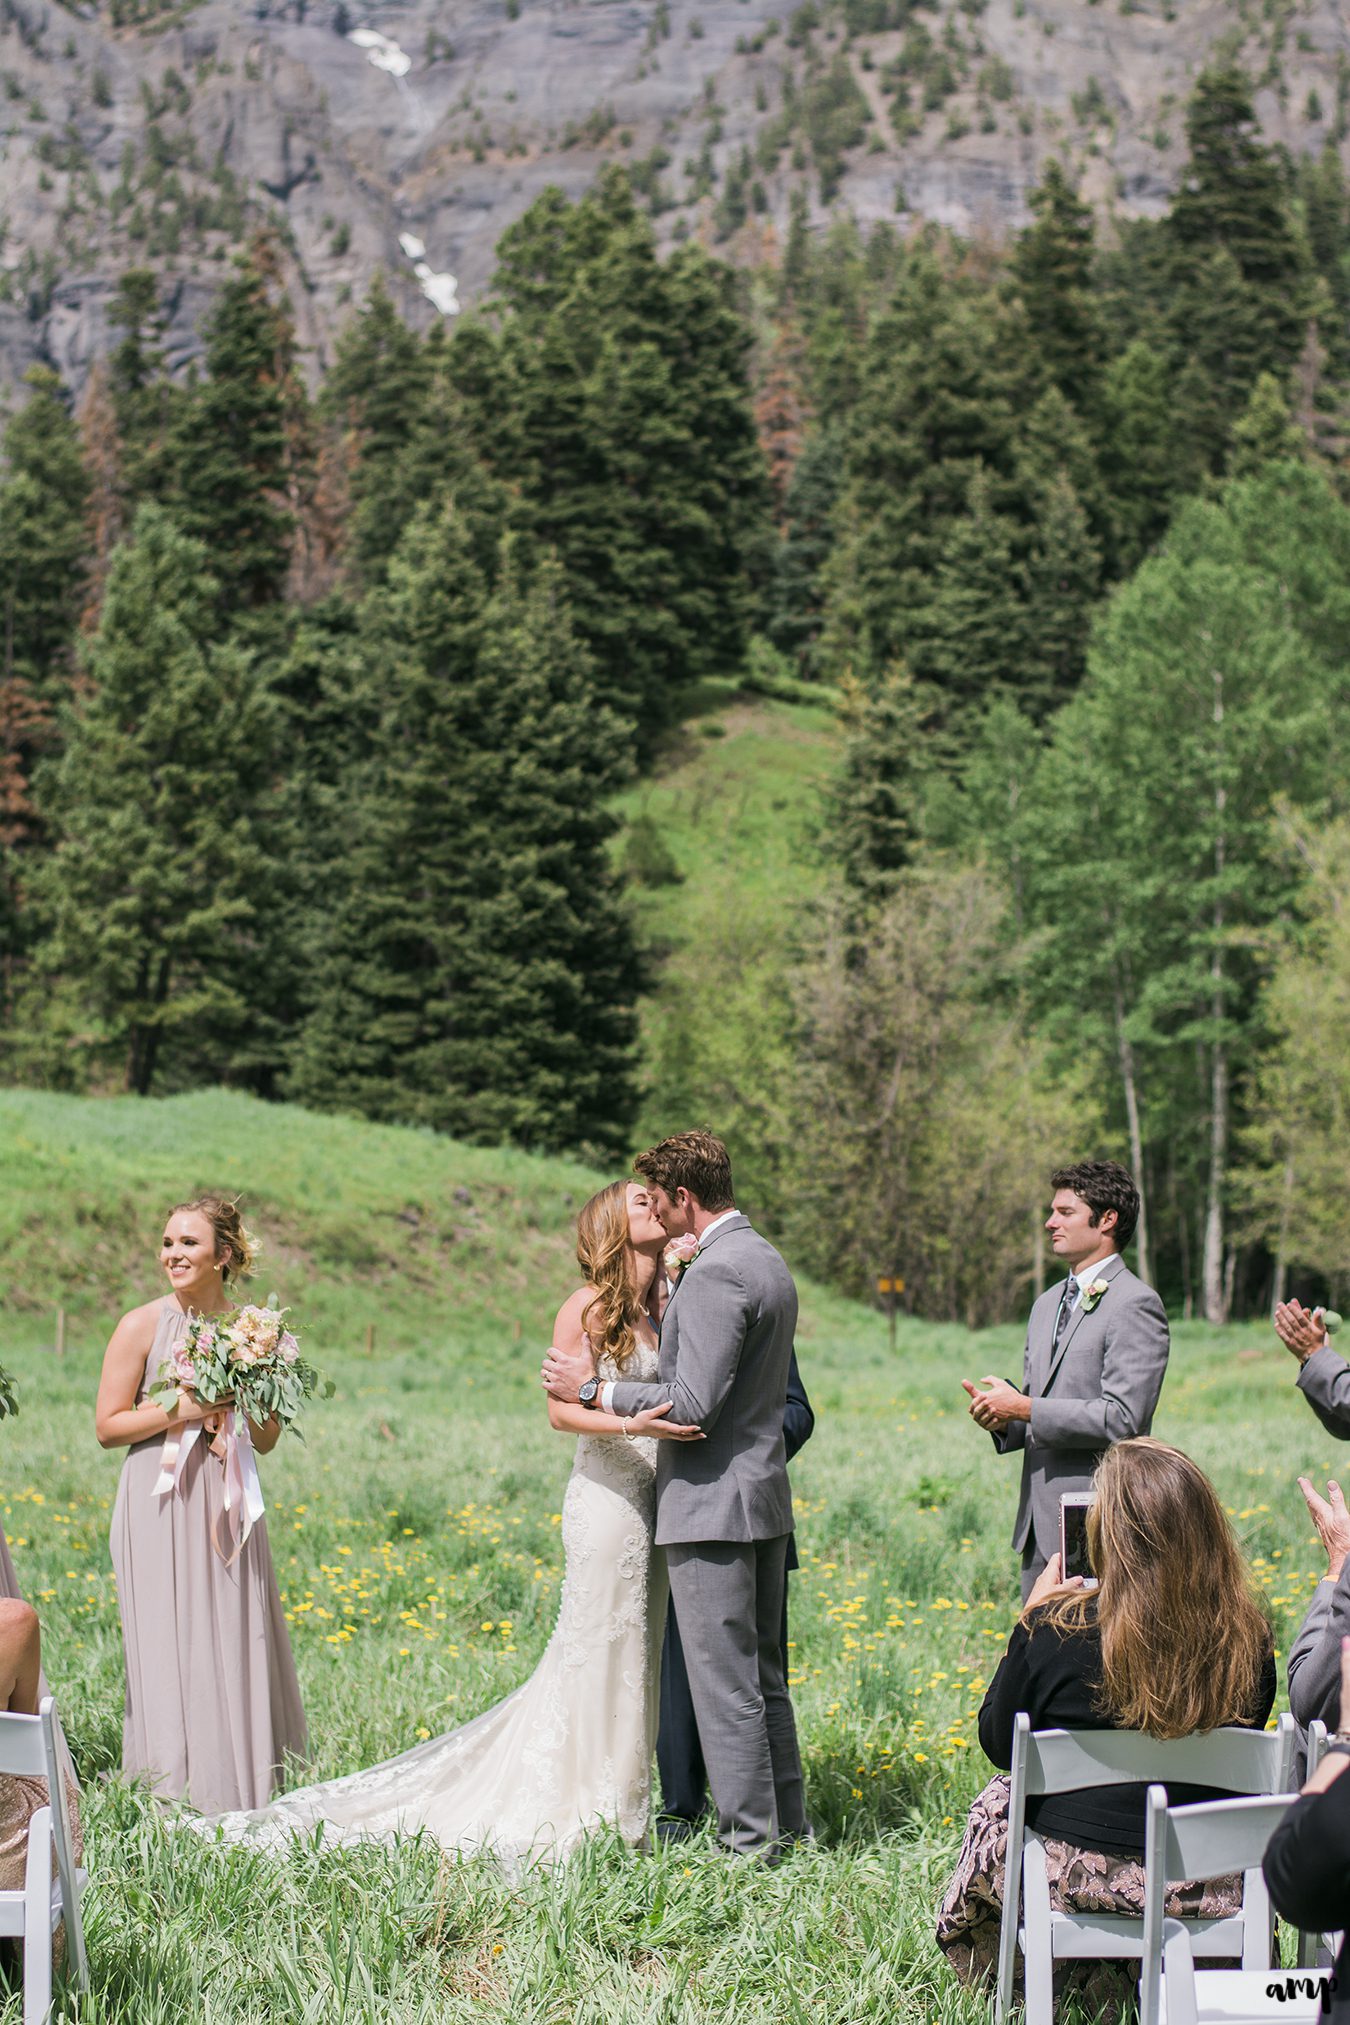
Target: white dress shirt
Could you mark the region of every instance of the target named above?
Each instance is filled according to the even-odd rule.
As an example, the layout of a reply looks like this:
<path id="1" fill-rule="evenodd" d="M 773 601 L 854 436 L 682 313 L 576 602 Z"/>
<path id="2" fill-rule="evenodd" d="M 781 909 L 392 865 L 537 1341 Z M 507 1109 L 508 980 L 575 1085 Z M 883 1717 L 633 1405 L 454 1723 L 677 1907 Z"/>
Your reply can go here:
<path id="1" fill-rule="evenodd" d="M 1070 1278 L 1077 1282 L 1078 1293 L 1077 1298 L 1081 1299 L 1085 1291 L 1119 1255 L 1113 1252 L 1103 1259 L 1097 1260 L 1091 1266 L 1070 1274 Z"/>

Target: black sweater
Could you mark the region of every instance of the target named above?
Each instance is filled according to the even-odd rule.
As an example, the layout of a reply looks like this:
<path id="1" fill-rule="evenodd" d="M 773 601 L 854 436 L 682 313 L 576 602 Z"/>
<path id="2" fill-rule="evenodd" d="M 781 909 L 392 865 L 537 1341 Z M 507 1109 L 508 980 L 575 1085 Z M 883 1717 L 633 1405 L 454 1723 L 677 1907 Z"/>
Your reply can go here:
<path id="1" fill-rule="evenodd" d="M 1038 1612 L 1029 1625 L 1019 1623 L 981 1705 L 978 1728 L 981 1745 L 989 1759 L 1004 1771 L 1011 1768 L 1015 1714 L 1026 1711 L 1033 1729 L 1109 1729 L 1117 1726 L 1096 1702 L 1094 1691 L 1101 1679 L 1100 1636 L 1095 1624 L 1065 1635 L 1046 1624 Z M 1042 1835 L 1117 1856 L 1143 1861 L 1146 1783 L 1133 1783 L 1029 1799 L 1026 1821 Z M 1255 1704 L 1242 1727 L 1263 1728 L 1273 1706 L 1276 1689 L 1275 1661 L 1272 1650 L 1266 1656 Z M 1225 1796 L 1209 1788 L 1174 1782 L 1168 1791 L 1171 1805 L 1184 1805 Z"/>
<path id="2" fill-rule="evenodd" d="M 1344 1772 L 1328 1789 L 1297 1799 L 1267 1847 L 1263 1868 L 1273 1906 L 1282 1918 L 1308 1930 L 1321 1931 L 1350 1927 L 1350 1772 Z M 1337 1959 L 1329 2017 L 1333 2025 L 1350 2025 L 1350 1933 Z"/>

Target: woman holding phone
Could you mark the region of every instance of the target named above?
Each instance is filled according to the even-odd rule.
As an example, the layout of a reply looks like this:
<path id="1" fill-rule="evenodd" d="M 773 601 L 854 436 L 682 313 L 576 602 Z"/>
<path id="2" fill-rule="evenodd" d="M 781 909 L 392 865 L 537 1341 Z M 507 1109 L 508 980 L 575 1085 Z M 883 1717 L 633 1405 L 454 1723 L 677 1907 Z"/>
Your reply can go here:
<path id="1" fill-rule="evenodd" d="M 1087 1546 L 1097 1585 L 1061 1580 L 1060 1555 L 1053 1555 L 1032 1590 L 979 1712 L 979 1741 L 993 1765 L 1010 1768 L 1016 1714 L 1026 1710 L 1033 1729 L 1133 1729 L 1171 1739 L 1228 1725 L 1263 1728 L 1275 1700 L 1276 1674 L 1270 1625 L 1258 1604 L 1240 1548 L 1212 1485 L 1195 1463 L 1175 1448 L 1143 1436 L 1115 1445 L 1100 1460 L 1086 1523 Z M 1045 1842 L 1052 1906 L 1061 1910 L 1142 1915 L 1145 1785 L 1133 1783 L 1031 1799 L 1026 1820 Z M 997 1958 L 1007 1833 L 1008 1778 L 1000 1773 L 977 1795 L 939 1917 L 937 1939 L 959 1976 L 972 1983 L 993 1979 Z M 1226 1917 L 1240 1904 L 1240 1877 L 1173 1886 L 1166 1903 L 1169 1917 Z M 1173 1784 L 1173 1805 L 1219 1797 L 1209 1789 Z"/>

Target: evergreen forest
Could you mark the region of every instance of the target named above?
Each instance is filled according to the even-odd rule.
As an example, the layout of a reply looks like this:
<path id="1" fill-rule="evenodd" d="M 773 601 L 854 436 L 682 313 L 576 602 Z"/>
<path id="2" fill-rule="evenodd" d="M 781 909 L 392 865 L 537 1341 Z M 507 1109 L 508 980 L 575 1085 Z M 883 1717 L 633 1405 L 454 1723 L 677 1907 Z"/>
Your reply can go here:
<path id="1" fill-rule="evenodd" d="M 122 275 L 109 347 L 78 394 L 35 366 L 5 421 L 0 504 L 0 1078 L 57 1091 L 162 1095 L 213 1085 L 470 1139 L 625 1164 L 636 1135 L 704 1122 L 729 1137 L 744 1202 L 803 1267 L 855 1295 L 896 1271 L 917 1313 L 980 1325 L 1015 1313 L 1047 1266 L 1038 1239 L 1049 1168 L 1092 1152 L 1125 1158 L 1144 1187 L 1138 1265 L 1184 1313 L 1220 1323 L 1294 1289 L 1322 1299 L 1350 1281 L 1343 1150 L 1350 1099 L 1350 464 L 1350 196 L 1336 140 L 1297 161 L 1262 140 L 1247 75 L 1222 63 L 1201 74 L 1186 111 L 1187 163 L 1166 215 L 1101 229 L 1062 163 L 1047 164 L 1028 225 L 1004 244 L 795 216 L 775 265 L 736 271 L 691 241 L 663 260 L 632 176 L 615 166 L 578 202 L 546 194 L 501 238 L 493 290 L 473 314 L 416 334 L 377 281 L 311 385 L 265 231 L 237 257 L 209 312 L 199 370 L 169 373 L 161 279 L 149 265 Z M 697 883 L 699 811 L 680 811 L 686 871 L 644 793 L 744 695 L 829 719 L 832 779 L 798 841 L 801 906 L 755 948 L 715 924 L 684 972 L 644 925 L 664 889 Z"/>

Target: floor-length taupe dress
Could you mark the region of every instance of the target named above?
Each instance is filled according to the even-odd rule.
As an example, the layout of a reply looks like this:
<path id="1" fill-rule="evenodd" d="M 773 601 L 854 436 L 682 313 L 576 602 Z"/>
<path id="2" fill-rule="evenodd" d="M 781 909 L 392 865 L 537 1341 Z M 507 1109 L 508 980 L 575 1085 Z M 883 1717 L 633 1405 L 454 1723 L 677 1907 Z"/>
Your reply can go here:
<path id="1" fill-rule="evenodd" d="M 125 1777 L 147 1776 L 160 1799 L 185 1798 L 205 1815 L 264 1806 L 277 1787 L 287 1753 L 306 1754 L 306 1724 L 264 1521 L 257 1522 L 238 1557 L 228 1567 L 213 1545 L 213 1528 L 223 1506 L 223 1466 L 199 1438 L 188 1456 L 180 1492 L 155 1498 L 164 1437 L 160 1433 L 130 1448 L 119 1480 L 110 1541 L 123 1627 L 126 1680 L 123 1767 Z M 141 1386 L 142 1399 L 171 1349 L 186 1333 L 187 1317 L 171 1297 L 163 1300 Z"/>

